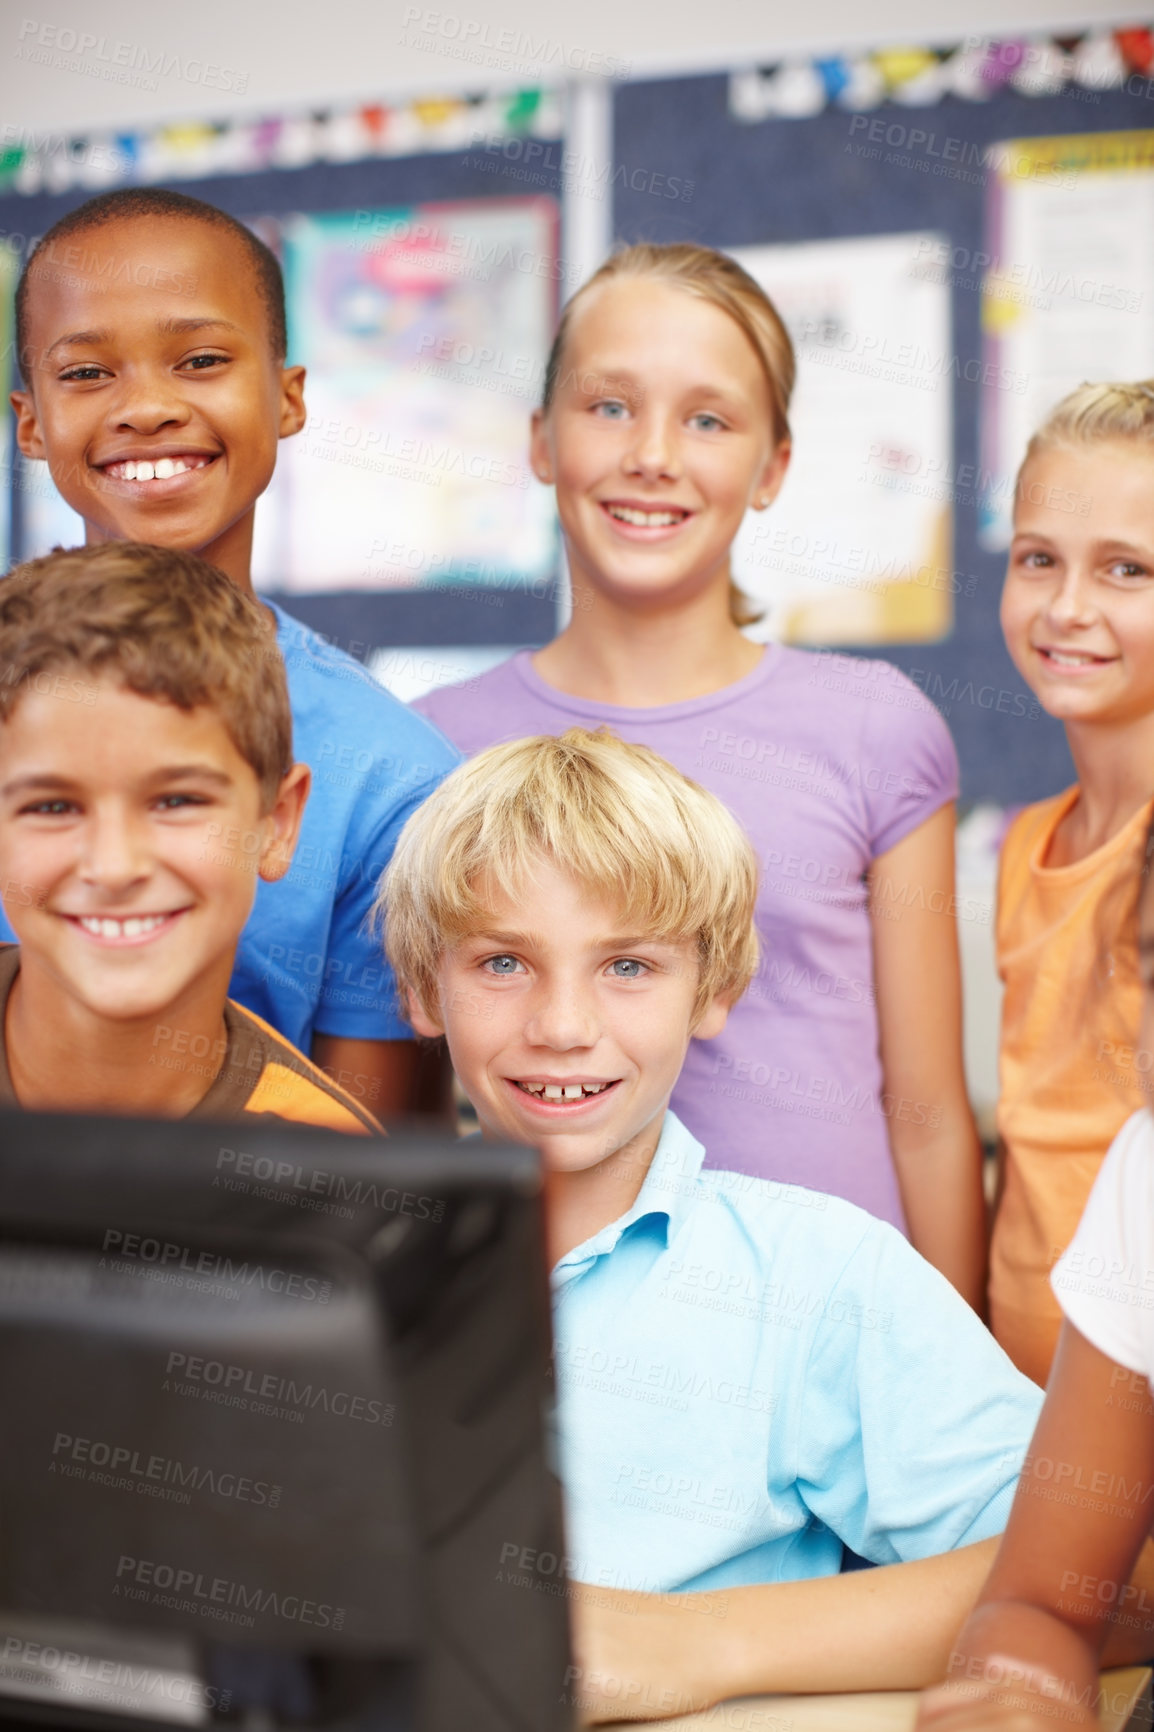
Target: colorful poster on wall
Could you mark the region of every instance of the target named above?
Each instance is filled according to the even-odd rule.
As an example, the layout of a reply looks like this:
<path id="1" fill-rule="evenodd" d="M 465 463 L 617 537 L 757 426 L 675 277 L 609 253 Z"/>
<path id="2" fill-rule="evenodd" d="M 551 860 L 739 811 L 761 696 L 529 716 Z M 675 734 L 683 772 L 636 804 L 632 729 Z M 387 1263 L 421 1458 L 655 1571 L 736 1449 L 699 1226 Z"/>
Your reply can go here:
<path id="1" fill-rule="evenodd" d="M 991 265 L 983 287 L 983 326 L 990 355 L 982 408 L 983 542 L 993 550 L 1005 549 L 1010 539 L 1015 477 L 1031 433 L 1059 399 L 1085 381 L 1154 378 L 1154 129 L 1014 140 L 994 148 L 989 217 Z"/>
<path id="2" fill-rule="evenodd" d="M 767 512 L 749 514 L 735 550 L 734 578 L 768 612 L 753 634 L 792 642 L 857 645 L 937 640 L 953 629 L 953 599 L 965 582 L 952 567 L 952 505 L 951 464 L 954 357 L 950 339 L 949 288 L 931 262 L 940 254 L 941 237 L 927 232 L 739 249 L 734 254 L 770 294 L 789 328 L 799 360 L 791 417 L 794 439 L 791 468 L 777 501 Z"/>
<path id="3" fill-rule="evenodd" d="M 551 497 L 528 468 L 528 431 L 556 315 L 559 275 L 556 201 L 535 197 L 293 217 L 282 228 L 292 358 L 307 368 L 308 423 L 301 434 L 283 443 L 276 478 L 259 516 L 254 568 L 258 588 L 293 592 L 422 587 L 429 584 L 520 585 L 547 580 L 556 563 L 556 535 Z"/>

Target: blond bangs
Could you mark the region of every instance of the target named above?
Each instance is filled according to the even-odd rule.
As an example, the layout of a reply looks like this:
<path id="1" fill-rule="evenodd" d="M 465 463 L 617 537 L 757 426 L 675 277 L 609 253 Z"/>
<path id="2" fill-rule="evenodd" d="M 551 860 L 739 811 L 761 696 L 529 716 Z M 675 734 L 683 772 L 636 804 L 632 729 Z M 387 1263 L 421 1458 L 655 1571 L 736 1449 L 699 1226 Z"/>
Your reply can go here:
<path id="1" fill-rule="evenodd" d="M 377 918 L 384 923 L 388 956 L 401 986 L 431 1012 L 436 1008 L 436 976 L 443 953 L 482 925 L 493 886 L 531 905 L 533 871 L 543 859 L 619 910 L 619 918 L 637 934 L 696 942 L 701 971 L 695 1015 L 715 996 L 738 997 L 758 964 L 753 912 L 757 881 L 756 858 L 745 834 L 723 804 L 647 747 L 627 744 L 606 731 L 574 729 L 559 737 L 541 736 L 490 748 L 455 771 L 407 823 L 378 893 Z"/>

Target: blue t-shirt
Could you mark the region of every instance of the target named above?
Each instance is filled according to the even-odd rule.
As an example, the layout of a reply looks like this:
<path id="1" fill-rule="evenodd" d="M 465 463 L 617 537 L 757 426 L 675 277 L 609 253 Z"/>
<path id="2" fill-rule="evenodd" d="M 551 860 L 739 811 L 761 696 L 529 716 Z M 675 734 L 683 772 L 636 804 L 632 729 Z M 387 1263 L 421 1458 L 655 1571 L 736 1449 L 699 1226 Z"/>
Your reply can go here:
<path id="1" fill-rule="evenodd" d="M 229 995 L 263 1018 L 307 1055 L 314 1032 L 360 1039 L 412 1039 L 412 1030 L 399 1011 L 393 974 L 384 959 L 381 940 L 367 933 L 365 921 L 404 824 L 460 758 L 436 728 L 382 688 L 361 664 L 268 601 L 276 618 L 278 644 L 286 664 L 292 711 L 294 757 L 311 767 L 312 785 L 291 870 L 281 882 L 259 882 L 255 905 L 239 944 Z"/>
<path id="2" fill-rule="evenodd" d="M 827 1194 L 731 1172 L 702 1169 L 704 1150 L 672 1113 L 667 1113 L 655 1157 L 633 1208 L 562 1258 L 553 1271 L 557 1413 L 570 1575 L 599 1585 L 657 1591 L 716 1588 L 827 1575 L 839 1570 L 844 1546 L 878 1564 L 926 1557 L 995 1535 L 1003 1529 L 1043 1392 L 1018 1372 L 960 1295 L 892 1227 Z"/>
<path id="3" fill-rule="evenodd" d="M 292 712 L 294 757 L 310 766 L 313 781 L 291 870 L 280 882 L 258 881 L 255 905 L 240 938 L 228 995 L 262 1018 L 306 1055 L 315 1031 L 362 1040 L 412 1039 L 412 1030 L 400 1015 L 392 973 L 384 959 L 381 941 L 366 931 L 366 918 L 404 822 L 460 759 L 434 725 L 391 696 L 359 663 L 271 603 L 266 603 L 277 619 L 277 641 L 285 661 Z M 0 909 L 0 940 L 15 938 Z"/>

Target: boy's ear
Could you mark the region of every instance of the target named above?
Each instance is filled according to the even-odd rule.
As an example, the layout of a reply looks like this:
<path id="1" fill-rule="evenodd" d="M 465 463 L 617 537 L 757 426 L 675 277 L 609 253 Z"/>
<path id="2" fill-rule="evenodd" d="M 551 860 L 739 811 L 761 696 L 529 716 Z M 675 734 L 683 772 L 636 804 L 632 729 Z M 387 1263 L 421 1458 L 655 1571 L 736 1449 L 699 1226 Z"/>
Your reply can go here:
<path id="1" fill-rule="evenodd" d="M 778 445 L 764 467 L 753 495 L 753 507 L 758 510 L 766 509 L 776 499 L 787 474 L 792 454 L 792 443 L 787 438 Z"/>
<path id="2" fill-rule="evenodd" d="M 16 418 L 16 436 L 18 447 L 24 456 L 33 459 L 46 460 L 47 456 L 31 391 L 26 389 L 12 391 L 8 397 Z"/>
<path id="3" fill-rule="evenodd" d="M 539 481 L 550 485 L 554 479 L 546 429 L 545 412 L 539 408 L 534 410 L 531 419 L 530 462 L 533 472 Z"/>
<path id="4" fill-rule="evenodd" d="M 294 763 L 282 779 L 274 804 L 265 821 L 269 824 L 269 832 L 262 849 L 258 868 L 260 877 L 269 883 L 283 878 L 290 868 L 311 783 L 311 771 L 305 763 Z"/>
<path id="5" fill-rule="evenodd" d="M 405 1001 L 405 1015 L 416 1033 L 421 1037 L 431 1039 L 443 1037 L 445 1031 L 443 1025 L 429 1014 L 416 993 L 407 988 L 404 995 Z"/>
<path id="6" fill-rule="evenodd" d="M 705 1040 L 714 1038 L 721 1033 L 726 1024 L 731 1007 L 730 1001 L 719 996 L 714 996 L 707 1004 L 700 1018 L 691 1031 L 694 1039 Z"/>
<path id="7" fill-rule="evenodd" d="M 306 374 L 304 366 L 287 366 L 281 369 L 281 403 L 279 433 L 280 438 L 291 436 L 299 432 L 305 423 L 307 413 L 303 394 Z"/>

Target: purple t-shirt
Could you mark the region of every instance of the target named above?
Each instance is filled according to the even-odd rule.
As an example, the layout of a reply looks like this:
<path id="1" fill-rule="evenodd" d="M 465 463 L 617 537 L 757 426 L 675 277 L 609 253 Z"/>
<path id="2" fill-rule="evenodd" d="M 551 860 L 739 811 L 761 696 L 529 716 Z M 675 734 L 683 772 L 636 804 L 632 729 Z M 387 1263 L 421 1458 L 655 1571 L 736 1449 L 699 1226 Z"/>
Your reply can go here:
<path id="1" fill-rule="evenodd" d="M 651 746 L 725 802 L 746 828 L 762 865 L 756 918 L 762 950 L 760 969 L 719 1038 L 692 1043 L 671 1103 L 675 1112 L 709 1151 L 707 1163 L 842 1196 L 906 1231 L 886 1127 L 893 1104 L 883 1085 L 865 875 L 872 862 L 957 794 L 957 761 L 950 733 L 938 711 L 903 674 L 885 662 L 770 645 L 751 675 L 706 697 L 641 710 L 603 704 L 563 694 L 538 677 L 525 650 L 474 681 L 435 690 L 415 706 L 467 755 L 515 737 L 606 725 L 624 738 Z"/>

